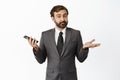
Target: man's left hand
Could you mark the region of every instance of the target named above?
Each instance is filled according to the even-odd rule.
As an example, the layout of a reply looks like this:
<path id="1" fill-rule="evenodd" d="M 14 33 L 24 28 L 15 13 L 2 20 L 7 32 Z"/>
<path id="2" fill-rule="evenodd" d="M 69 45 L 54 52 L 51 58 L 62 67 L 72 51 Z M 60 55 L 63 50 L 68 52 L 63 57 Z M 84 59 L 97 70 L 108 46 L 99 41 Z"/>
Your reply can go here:
<path id="1" fill-rule="evenodd" d="M 90 48 L 94 48 L 100 46 L 100 43 L 92 43 L 96 40 L 94 39 L 90 41 L 85 43 L 83 46 L 83 49 Z"/>

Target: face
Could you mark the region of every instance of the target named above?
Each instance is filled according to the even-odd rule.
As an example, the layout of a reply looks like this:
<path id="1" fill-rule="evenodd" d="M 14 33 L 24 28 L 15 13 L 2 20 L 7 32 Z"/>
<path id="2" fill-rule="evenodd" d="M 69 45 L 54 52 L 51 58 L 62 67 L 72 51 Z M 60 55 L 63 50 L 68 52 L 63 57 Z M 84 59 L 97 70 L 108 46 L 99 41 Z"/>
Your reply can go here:
<path id="1" fill-rule="evenodd" d="M 52 17 L 52 19 L 55 23 L 57 27 L 62 29 L 66 27 L 68 23 L 68 15 L 66 11 L 67 10 L 61 10 L 58 12 L 54 12 L 54 17 Z"/>

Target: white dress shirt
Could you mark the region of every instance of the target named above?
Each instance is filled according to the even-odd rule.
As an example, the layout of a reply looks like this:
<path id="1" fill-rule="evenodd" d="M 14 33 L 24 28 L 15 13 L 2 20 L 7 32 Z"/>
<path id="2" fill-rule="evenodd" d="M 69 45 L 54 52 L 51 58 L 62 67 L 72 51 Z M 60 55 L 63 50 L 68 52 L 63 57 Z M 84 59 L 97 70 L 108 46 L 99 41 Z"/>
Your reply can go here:
<path id="1" fill-rule="evenodd" d="M 57 46 L 58 37 L 60 32 L 63 32 L 63 36 L 62 34 L 63 37 L 63 41 L 65 42 L 65 38 L 66 28 L 65 28 L 61 31 L 56 28 L 55 29 L 55 41 Z"/>

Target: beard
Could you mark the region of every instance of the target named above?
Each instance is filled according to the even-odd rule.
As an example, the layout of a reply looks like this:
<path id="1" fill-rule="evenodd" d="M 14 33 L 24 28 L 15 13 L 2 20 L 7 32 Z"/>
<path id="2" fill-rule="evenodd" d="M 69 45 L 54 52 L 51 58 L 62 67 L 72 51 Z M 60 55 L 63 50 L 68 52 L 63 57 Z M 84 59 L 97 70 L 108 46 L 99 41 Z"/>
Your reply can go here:
<path id="1" fill-rule="evenodd" d="M 66 21 L 64 21 L 59 23 L 55 22 L 56 26 L 58 26 L 58 27 L 63 29 L 64 28 L 67 26 L 68 22 Z"/>

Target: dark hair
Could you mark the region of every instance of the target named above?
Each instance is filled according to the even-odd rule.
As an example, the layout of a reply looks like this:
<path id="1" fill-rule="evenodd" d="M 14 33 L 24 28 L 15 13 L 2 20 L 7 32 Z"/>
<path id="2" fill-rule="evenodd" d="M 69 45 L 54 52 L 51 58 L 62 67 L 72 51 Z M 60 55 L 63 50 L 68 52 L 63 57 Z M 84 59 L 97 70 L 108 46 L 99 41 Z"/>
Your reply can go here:
<path id="1" fill-rule="evenodd" d="M 53 7 L 50 12 L 51 17 L 54 17 L 54 12 L 59 12 L 61 10 L 66 10 L 67 11 L 67 15 L 68 15 L 68 11 L 67 8 L 61 5 L 57 5 Z"/>

